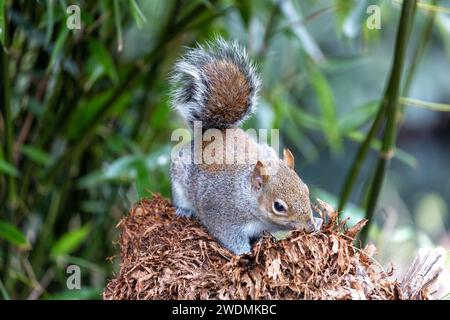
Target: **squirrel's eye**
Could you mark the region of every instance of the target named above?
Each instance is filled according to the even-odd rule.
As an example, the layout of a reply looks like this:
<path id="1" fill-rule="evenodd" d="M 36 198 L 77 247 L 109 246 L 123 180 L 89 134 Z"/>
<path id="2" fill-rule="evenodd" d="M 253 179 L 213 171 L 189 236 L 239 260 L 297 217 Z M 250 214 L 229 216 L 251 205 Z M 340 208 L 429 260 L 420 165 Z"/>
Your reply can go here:
<path id="1" fill-rule="evenodd" d="M 273 211 L 278 214 L 285 214 L 287 211 L 287 205 L 281 200 L 278 199 L 273 202 Z"/>

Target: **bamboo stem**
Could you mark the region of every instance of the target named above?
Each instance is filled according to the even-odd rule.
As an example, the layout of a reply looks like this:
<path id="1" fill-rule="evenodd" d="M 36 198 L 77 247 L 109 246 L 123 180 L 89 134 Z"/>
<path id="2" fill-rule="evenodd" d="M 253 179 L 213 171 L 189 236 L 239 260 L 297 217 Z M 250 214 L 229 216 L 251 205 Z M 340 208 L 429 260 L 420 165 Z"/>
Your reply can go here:
<path id="1" fill-rule="evenodd" d="M 341 192 L 339 205 L 338 208 L 338 213 L 343 211 L 353 189 L 360 172 L 362 164 L 370 148 L 373 139 L 376 133 L 379 129 L 381 124 L 384 117 L 385 110 L 385 106 L 382 102 L 375 119 L 363 143 L 359 146 L 358 150 L 354 159 L 350 170 L 346 178 Z"/>
<path id="2" fill-rule="evenodd" d="M 0 45 L 0 75 L 1 79 L 0 92 L 0 111 L 1 111 L 4 123 L 5 138 L 4 145 L 4 158 L 11 164 L 13 164 L 13 150 L 14 142 L 13 123 L 11 105 L 11 93 L 9 69 L 9 59 L 7 51 L 7 48 L 9 44 L 8 25 L 6 2 L 3 2 L 5 15 L 4 31 L 4 46 Z M 9 204 L 13 209 L 16 205 L 17 197 L 16 182 L 15 178 L 12 174 L 6 177 L 7 183 L 6 193 Z M 10 261 L 11 257 L 11 247 L 6 243 L 3 248 L 4 253 L 2 269 L 3 269 L 5 285 L 8 286 Z M 7 294 L 2 282 L 2 289 L 3 295 Z M 2 210 L 9 211 L 2 207 Z M 10 211 L 10 217 L 12 216 Z"/>
<path id="3" fill-rule="evenodd" d="M 436 13 L 437 12 L 433 11 L 428 13 L 429 15 L 427 19 L 425 27 L 421 35 L 420 39 L 415 48 L 411 62 L 409 63 L 409 67 L 408 72 L 405 78 L 405 82 L 402 91 L 402 95 L 406 97 L 409 95 L 410 88 L 415 77 L 416 72 L 425 52 L 426 46 L 431 37 L 434 23 L 435 21 Z M 431 1 L 432 6 L 436 4 L 436 0 Z M 403 113 L 404 106 L 400 107 Z"/>
<path id="4" fill-rule="evenodd" d="M 398 100 L 400 92 L 401 77 L 404 63 L 406 50 L 414 19 L 416 4 L 416 0 L 412 0 L 403 2 L 399 26 L 397 30 L 394 58 L 388 85 L 384 95 L 383 104 L 385 102 L 387 123 L 384 132 L 381 151 L 380 152 L 378 162 L 373 181 L 370 187 L 366 210 L 366 214 L 365 218 L 371 222 L 375 211 L 381 189 L 383 184 L 387 169 L 394 152 L 395 143 L 397 131 L 397 124 L 399 108 Z M 366 242 L 370 224 L 361 231 L 360 240 L 364 243 Z"/>
<path id="5" fill-rule="evenodd" d="M 10 100 L 11 94 L 9 68 L 9 59 L 7 51 L 8 41 L 8 22 L 5 16 L 4 43 L 4 47 L 0 47 L 0 64 L 1 82 L 0 91 L 1 111 L 3 116 L 5 136 L 4 145 L 4 153 L 6 161 L 14 165 L 13 152 L 14 138 L 12 113 Z M 17 199 L 16 180 L 14 176 L 10 175 L 7 178 L 7 196 L 10 205 L 14 207 Z M 7 8 L 5 6 L 5 14 Z"/>

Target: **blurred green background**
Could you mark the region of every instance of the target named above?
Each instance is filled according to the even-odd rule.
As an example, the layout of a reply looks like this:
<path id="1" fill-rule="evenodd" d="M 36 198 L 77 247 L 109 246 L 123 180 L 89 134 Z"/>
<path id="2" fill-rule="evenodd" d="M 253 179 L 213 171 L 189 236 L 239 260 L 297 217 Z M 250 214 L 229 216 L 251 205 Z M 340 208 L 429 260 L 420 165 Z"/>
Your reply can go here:
<path id="1" fill-rule="evenodd" d="M 167 76 L 176 59 L 189 47 L 218 35 L 239 41 L 258 64 L 263 82 L 258 112 L 244 125 L 249 128 L 280 128 L 282 144 L 295 152 L 297 170 L 312 192 L 312 198 L 320 198 L 342 209 L 342 216 L 349 216 L 351 223 L 374 213 L 367 240 L 378 247 L 377 259 L 386 267 L 393 261 L 400 275 L 420 247 L 450 247 L 450 116 L 450 1 L 419 1 L 414 19 L 400 21 L 402 1 L 301 0 L 224 1 L 204 0 L 105 0 L 101 1 L 29 0 L 0 0 L 1 81 L 0 88 L 0 298 L 7 299 L 99 299 L 106 281 L 118 270 L 118 259 L 107 259 L 118 254 L 116 225 L 136 201 L 155 192 L 170 197 L 169 162 L 172 130 L 185 126 L 169 105 Z M 81 290 L 68 290 L 66 267 L 72 264 L 81 266 Z M 81 30 L 69 30 L 67 8 L 74 3 L 80 7 Z M 369 29 L 367 23 L 374 11 L 366 12 L 371 4 L 380 9 L 381 29 Z M 379 160 L 379 148 L 385 151 L 395 146 L 395 155 L 391 161 Z M 373 135 L 367 134 L 380 113 L 384 109 Z M 407 52 L 402 59 L 399 53 L 402 44 Z M 364 156 L 355 160 L 356 153 L 365 149 Z M 402 24 L 403 30 L 396 43 L 396 33 Z M 441 289 L 442 295 L 450 291 L 448 287 Z"/>

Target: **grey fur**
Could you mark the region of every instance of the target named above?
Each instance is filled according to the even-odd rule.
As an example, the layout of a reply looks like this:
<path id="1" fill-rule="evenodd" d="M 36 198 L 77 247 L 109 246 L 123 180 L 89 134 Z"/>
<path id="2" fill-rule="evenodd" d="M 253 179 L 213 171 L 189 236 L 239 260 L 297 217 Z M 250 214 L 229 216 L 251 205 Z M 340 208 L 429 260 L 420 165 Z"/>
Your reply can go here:
<path id="1" fill-rule="evenodd" d="M 251 249 L 251 240 L 259 237 L 264 230 L 272 231 L 302 228 L 312 231 L 313 219 L 310 206 L 308 189 L 293 170 L 284 161 L 280 160 L 273 149 L 264 144 L 260 145 L 240 129 L 230 129 L 239 131 L 251 146 L 248 150 L 257 154 L 259 160 L 275 163 L 278 170 L 259 191 L 252 187 L 252 178 L 255 168 L 255 163 L 243 164 L 218 164 L 210 166 L 204 164 L 184 163 L 183 156 L 190 152 L 192 161 L 195 150 L 193 141 L 179 148 L 179 154 L 172 159 L 170 172 L 172 183 L 172 199 L 178 215 L 189 217 L 195 217 L 227 248 L 237 254 L 248 253 Z M 193 121 L 201 120 L 206 128 L 216 127 L 221 128 L 234 127 L 244 120 L 246 116 L 254 110 L 259 86 L 259 80 L 254 67 L 249 61 L 246 52 L 238 46 L 236 42 L 228 43 L 220 38 L 204 47 L 200 46 L 187 52 L 185 56 L 178 61 L 171 76 L 171 81 L 175 88 L 172 93 L 172 104 L 181 114 L 186 121 L 192 126 Z M 202 68 L 208 62 L 224 58 L 234 63 L 245 76 L 249 87 L 248 107 L 246 111 L 236 123 L 226 123 L 225 119 L 220 123 L 207 118 L 211 113 L 205 112 L 210 83 Z M 275 217 L 271 210 L 274 199 L 283 199 L 290 207 L 289 217 Z"/>
<path id="2" fill-rule="evenodd" d="M 250 240 L 259 236 L 265 230 L 271 231 L 275 228 L 263 220 L 263 214 L 259 208 L 258 197 L 251 191 L 250 176 L 253 171 L 254 165 L 228 165 L 229 170 L 211 171 L 202 169 L 201 165 L 189 164 L 183 164 L 174 160 L 172 164 L 171 171 L 173 203 L 177 210 L 177 214 L 184 216 L 192 216 L 198 219 L 208 230 L 214 236 L 226 247 L 236 254 L 248 253 L 251 249 Z M 191 147 L 190 145 L 186 145 L 184 151 Z"/>

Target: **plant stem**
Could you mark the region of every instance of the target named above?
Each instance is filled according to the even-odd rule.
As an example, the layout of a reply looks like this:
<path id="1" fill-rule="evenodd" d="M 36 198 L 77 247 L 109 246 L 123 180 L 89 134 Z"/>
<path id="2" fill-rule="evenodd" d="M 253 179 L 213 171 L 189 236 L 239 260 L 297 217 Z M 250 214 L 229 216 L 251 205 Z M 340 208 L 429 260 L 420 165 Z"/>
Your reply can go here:
<path id="1" fill-rule="evenodd" d="M 360 239 L 362 243 L 366 243 L 369 228 L 373 217 L 389 163 L 394 153 L 395 144 L 397 129 L 397 123 L 399 107 L 398 101 L 400 90 L 401 78 L 405 57 L 406 50 L 414 19 L 416 4 L 416 0 L 403 1 L 399 26 L 397 30 L 393 65 L 391 70 L 389 82 L 384 96 L 383 103 L 385 103 L 387 122 L 383 137 L 382 146 L 380 152 L 378 162 L 373 181 L 371 185 L 367 203 L 365 218 L 369 220 L 368 225 L 362 231 L 360 235 Z"/>
<path id="2" fill-rule="evenodd" d="M 8 24 L 6 3 L 3 1 L 5 15 L 4 28 L 3 32 L 4 36 L 3 46 L 0 44 L 0 75 L 1 79 L 0 92 L 0 110 L 3 116 L 5 136 L 4 147 L 4 156 L 7 162 L 14 165 L 13 156 L 13 147 L 14 143 L 13 132 L 13 123 L 11 105 L 11 93 L 9 69 L 9 59 L 7 51 L 7 48 L 9 44 L 8 31 Z M 6 176 L 7 184 L 6 190 L 8 202 L 12 209 L 15 207 L 17 199 L 16 181 L 13 175 Z M 4 280 L 7 285 L 9 278 L 9 270 L 11 255 L 11 247 L 6 243 L 3 248 L 3 263 L 2 267 L 4 275 Z M 2 283 L 2 289 L 4 295 L 7 292 Z M 1 211 L 8 212 L 4 207 Z M 11 217 L 11 211 L 9 211 Z"/>
<path id="3" fill-rule="evenodd" d="M 9 60 L 8 53 L 6 52 L 8 44 L 8 21 L 5 21 L 4 40 L 5 47 L 0 46 L 0 68 L 1 78 L 0 95 L 1 111 L 3 116 L 4 124 L 5 138 L 4 153 L 6 161 L 14 165 L 13 156 L 13 147 L 14 143 L 13 132 L 13 123 L 11 105 L 10 101 L 11 95 L 9 68 Z M 10 205 L 14 207 L 17 199 L 16 182 L 15 178 L 12 174 L 7 177 L 7 195 Z M 5 12 L 6 14 L 6 7 Z"/>
<path id="4" fill-rule="evenodd" d="M 341 191 L 340 200 L 338 208 L 338 213 L 343 211 L 352 191 L 357 179 L 360 172 L 361 166 L 370 148 L 373 139 L 381 124 L 384 117 L 385 110 L 385 106 L 382 102 L 375 119 L 364 141 L 360 146 L 354 159 L 350 170 L 347 176 Z"/>
<path id="5" fill-rule="evenodd" d="M 122 28 L 121 23 L 120 10 L 118 0 L 114 0 L 113 5 L 114 11 L 114 15 L 117 32 L 117 44 L 118 42 L 117 49 L 120 53 L 121 52 L 123 48 L 123 43 Z"/>
<path id="6" fill-rule="evenodd" d="M 436 11 L 430 11 L 427 19 L 425 27 L 421 35 L 420 39 L 415 48 L 411 62 L 409 64 L 409 68 L 406 76 L 405 77 L 405 82 L 402 91 L 402 95 L 406 97 L 409 95 L 410 88 L 421 60 L 425 52 L 426 46 L 431 37 L 436 15 Z M 434 0 L 430 3 L 435 6 L 436 0 Z M 404 106 L 401 107 L 403 112 Z"/>
<path id="7" fill-rule="evenodd" d="M 10 297 L 1 279 L 0 280 L 0 292 L 4 300 L 10 300 Z"/>

